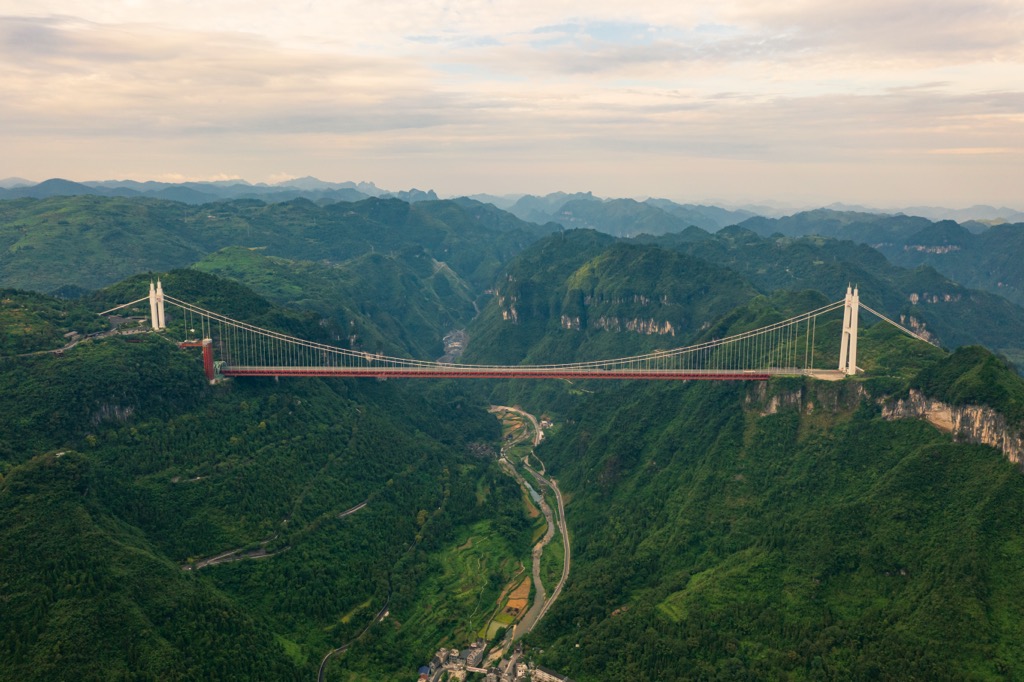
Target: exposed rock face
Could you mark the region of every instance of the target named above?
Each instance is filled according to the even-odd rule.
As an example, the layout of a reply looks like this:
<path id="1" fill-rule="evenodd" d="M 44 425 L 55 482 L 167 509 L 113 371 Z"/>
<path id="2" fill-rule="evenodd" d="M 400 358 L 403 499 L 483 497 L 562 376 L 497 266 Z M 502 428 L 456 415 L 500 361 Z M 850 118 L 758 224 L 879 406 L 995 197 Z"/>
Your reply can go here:
<path id="1" fill-rule="evenodd" d="M 97 410 L 92 416 L 91 423 L 95 425 L 103 421 L 111 421 L 126 422 L 131 418 L 135 411 L 134 406 L 124 406 L 107 403 L 99 406 Z"/>
<path id="2" fill-rule="evenodd" d="M 1024 466 L 1024 433 L 1021 429 L 1010 426 L 1003 415 L 988 407 L 972 405 L 954 406 L 929 398 L 917 391 L 912 390 L 907 399 L 882 401 L 882 414 L 887 419 L 900 419 L 911 418 L 924 419 L 941 430 L 951 433 L 956 441 L 989 445 L 1002 451 L 1007 458 L 1019 466 Z"/>
<path id="3" fill-rule="evenodd" d="M 675 336 L 675 329 L 670 321 L 658 321 L 652 318 L 647 319 L 637 318 L 623 320 L 615 316 L 607 317 L 602 315 L 594 323 L 594 327 L 608 331 L 619 332 L 625 330 L 648 335 L 668 335 Z"/>
<path id="4" fill-rule="evenodd" d="M 518 312 L 516 307 L 517 299 L 515 295 L 507 297 L 499 295 L 498 298 L 498 304 L 502 311 L 502 316 L 503 320 L 510 321 L 518 325 L 519 317 Z"/>
<path id="5" fill-rule="evenodd" d="M 773 415 L 787 408 L 795 408 L 808 414 L 818 409 L 833 411 L 854 409 L 866 393 L 861 384 L 850 382 L 828 382 L 812 381 L 806 383 L 801 387 L 769 393 L 769 382 L 757 382 L 748 389 L 745 401 L 747 405 L 756 410 L 762 416 Z"/>
<path id="6" fill-rule="evenodd" d="M 963 296 L 959 294 L 940 293 L 938 294 L 926 292 L 919 293 L 913 292 L 908 295 L 908 300 L 914 305 L 931 303 L 932 304 L 955 302 L 959 302 Z"/>
<path id="7" fill-rule="evenodd" d="M 900 323 L 906 326 L 913 331 L 928 340 L 934 343 L 938 343 L 938 338 L 927 329 L 925 323 L 912 315 L 900 314 L 899 319 Z"/>
<path id="8" fill-rule="evenodd" d="M 781 392 L 767 398 L 766 391 L 766 384 L 760 382 L 754 392 L 761 405 L 760 414 L 766 416 L 775 414 L 785 407 L 795 407 L 801 410 L 805 409 L 803 403 L 804 394 L 803 389 Z M 807 412 L 811 412 L 814 408 L 813 403 L 809 401 L 806 407 Z M 747 403 L 753 402 L 751 395 L 748 391 Z"/>
<path id="9" fill-rule="evenodd" d="M 581 330 L 581 320 L 579 316 L 572 317 L 563 313 L 560 318 L 560 326 L 565 329 L 574 330 Z"/>
<path id="10" fill-rule="evenodd" d="M 960 251 L 961 247 L 957 245 L 943 245 L 939 246 L 921 245 L 904 245 L 904 251 L 908 252 L 913 251 L 932 254 L 948 254 L 948 253 Z"/>
<path id="11" fill-rule="evenodd" d="M 906 399 L 878 398 L 874 400 L 881 406 L 883 418 L 890 420 L 903 419 L 923 419 L 943 431 L 951 434 L 955 441 L 988 445 L 1001 451 L 1007 459 L 1024 469 L 1024 429 L 1009 424 L 1003 415 L 989 407 L 974 405 L 953 406 L 930 398 L 913 389 Z M 773 415 L 787 408 L 795 408 L 808 414 L 818 408 L 829 410 L 852 409 L 864 398 L 871 399 L 861 383 L 847 382 L 828 383 L 811 382 L 801 387 L 775 392 L 769 395 L 769 383 L 754 384 L 747 392 L 746 404 L 763 416 Z"/>

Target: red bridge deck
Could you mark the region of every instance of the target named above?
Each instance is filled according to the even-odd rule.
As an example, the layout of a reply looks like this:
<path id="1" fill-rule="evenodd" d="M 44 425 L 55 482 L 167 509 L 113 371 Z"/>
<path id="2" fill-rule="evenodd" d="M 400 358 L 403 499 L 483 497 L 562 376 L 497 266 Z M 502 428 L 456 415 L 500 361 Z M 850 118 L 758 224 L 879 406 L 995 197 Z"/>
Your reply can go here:
<path id="1" fill-rule="evenodd" d="M 220 373 L 224 376 L 235 377 L 256 376 L 279 377 L 359 377 L 382 378 L 467 378 L 490 379 L 572 379 L 671 380 L 766 381 L 775 373 L 762 370 L 721 371 L 709 370 L 585 370 L 534 368 L 526 367 L 492 368 L 454 365 L 450 368 L 395 368 L 285 367 L 222 367 Z"/>

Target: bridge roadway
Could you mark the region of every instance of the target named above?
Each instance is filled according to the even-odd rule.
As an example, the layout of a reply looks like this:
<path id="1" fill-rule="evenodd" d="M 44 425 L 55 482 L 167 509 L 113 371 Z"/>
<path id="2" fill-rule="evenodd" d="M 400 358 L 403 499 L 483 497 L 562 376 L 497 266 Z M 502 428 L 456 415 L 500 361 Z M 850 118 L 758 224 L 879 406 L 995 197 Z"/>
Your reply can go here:
<path id="1" fill-rule="evenodd" d="M 483 367 L 468 365 L 453 365 L 449 367 L 388 367 L 384 368 L 364 367 L 296 367 L 222 366 L 219 374 L 229 377 L 263 376 L 272 377 L 358 377 L 381 378 L 469 378 L 492 379 L 560 379 L 679 380 L 764 381 L 775 375 L 800 375 L 805 373 L 800 369 L 726 370 L 592 369 L 550 368 L 525 366 L 493 367 Z"/>

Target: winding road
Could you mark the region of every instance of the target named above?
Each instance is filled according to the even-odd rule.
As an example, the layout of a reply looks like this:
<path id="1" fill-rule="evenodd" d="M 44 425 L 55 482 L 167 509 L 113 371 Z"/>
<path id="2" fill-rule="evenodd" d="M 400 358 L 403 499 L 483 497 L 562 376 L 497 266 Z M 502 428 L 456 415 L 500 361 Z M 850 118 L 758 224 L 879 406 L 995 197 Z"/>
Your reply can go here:
<path id="1" fill-rule="evenodd" d="M 558 527 L 561 533 L 564 550 L 563 570 L 559 581 L 552 592 L 550 598 L 546 600 L 533 625 L 542 618 L 560 595 L 569 575 L 571 567 L 571 546 L 569 540 L 567 525 L 565 521 L 564 501 L 555 479 L 544 477 L 524 462 L 524 467 L 539 481 L 549 487 L 554 492 L 558 507 Z"/>
<path id="2" fill-rule="evenodd" d="M 331 657 L 343 653 L 354 643 L 363 637 L 370 628 L 381 621 L 387 614 L 391 596 L 389 587 L 389 593 L 386 601 L 384 605 L 369 624 L 354 638 L 343 645 L 328 652 L 323 658 L 318 671 L 317 682 L 324 682 L 326 666 Z"/>
<path id="3" fill-rule="evenodd" d="M 533 547 L 533 575 L 536 588 L 536 597 L 534 603 L 517 626 L 509 643 L 527 634 L 540 621 L 560 595 L 568 578 L 571 568 L 571 548 L 565 516 L 563 497 L 555 479 L 546 477 L 531 467 L 524 461 L 523 466 L 542 487 L 547 487 L 554 493 L 558 508 L 557 518 L 553 518 L 552 511 L 543 496 L 540 502 L 541 510 L 547 522 L 548 528 L 543 538 Z M 564 550 L 563 570 L 560 578 L 548 598 L 540 577 L 540 566 L 543 550 L 553 537 L 556 526 L 561 534 Z M 533 415 L 518 408 L 507 406 L 491 406 L 490 411 L 494 413 L 505 411 L 517 414 L 528 420 L 533 426 L 533 446 L 537 447 L 543 439 L 543 432 L 537 419 Z M 502 460 L 509 465 L 514 476 L 521 485 L 524 481 L 514 465 L 505 458 L 503 447 Z"/>

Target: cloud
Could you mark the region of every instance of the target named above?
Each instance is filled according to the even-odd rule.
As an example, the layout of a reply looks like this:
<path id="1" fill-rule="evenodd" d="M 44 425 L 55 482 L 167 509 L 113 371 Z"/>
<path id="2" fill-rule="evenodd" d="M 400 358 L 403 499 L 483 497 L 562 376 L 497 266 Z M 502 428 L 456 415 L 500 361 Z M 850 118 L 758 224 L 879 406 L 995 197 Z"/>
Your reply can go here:
<path id="1" fill-rule="evenodd" d="M 412 60 L 315 53 L 283 50 L 256 36 L 225 33 L 177 32 L 144 25 L 110 26 L 63 17 L 4 21 L 0 39 L 0 59 L 12 66 L 0 82 L 3 117 L 25 133 L 59 130 L 142 135 L 228 131 L 348 131 L 429 125 L 441 109 L 454 108 L 450 99 L 424 87 L 431 74 Z"/>
<path id="2" fill-rule="evenodd" d="M 925 3 L 914 0 L 861 0 L 851 3 L 840 3 L 802 0 L 785 2 L 759 2 L 743 3 L 725 12 L 730 20 L 752 27 L 759 34 L 789 36 L 809 49 L 837 56 L 851 54 L 862 60 L 894 60 L 925 59 L 946 62 L 967 58 L 986 59 L 998 57 L 1020 59 L 1023 53 L 1020 37 L 1024 32 L 1024 6 L 1015 0 L 936 0 Z"/>
<path id="3" fill-rule="evenodd" d="M 0 120 L 8 174 L 46 176 L 43 164 L 86 163 L 97 168 L 111 155 L 127 170 L 156 163 L 194 165 L 160 169 L 193 177 L 219 173 L 310 174 L 313 163 L 357 163 L 391 173 L 419 167 L 433 176 L 452 165 L 476 169 L 460 177 L 500 177 L 486 165 L 518 169 L 524 178 L 565 169 L 661 182 L 644 169 L 675 169 L 676 159 L 735 172 L 736 164 L 847 164 L 856 169 L 881 159 L 935 163 L 1024 161 L 1020 3 L 997 0 L 916 2 L 893 0 L 839 4 L 817 0 L 727 0 L 712 4 L 594 0 L 585 6 L 566 0 L 430 0 L 375 3 L 310 1 L 304 8 L 229 0 L 199 6 L 198 0 L 91 3 L 88 11 L 65 0 L 36 0 L 36 16 L 0 16 Z M 526 171 L 531 158 L 546 168 Z M 57 167 L 51 175 L 73 175 Z"/>

